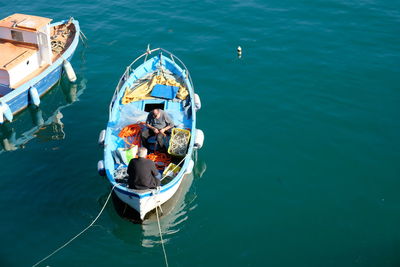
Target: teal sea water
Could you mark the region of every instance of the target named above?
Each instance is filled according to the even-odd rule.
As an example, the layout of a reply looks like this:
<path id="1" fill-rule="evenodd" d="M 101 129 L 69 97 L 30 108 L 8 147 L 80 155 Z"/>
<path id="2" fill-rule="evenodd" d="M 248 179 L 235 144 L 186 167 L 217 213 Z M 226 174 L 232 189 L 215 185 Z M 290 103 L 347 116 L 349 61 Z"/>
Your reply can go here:
<path id="1" fill-rule="evenodd" d="M 165 48 L 180 57 L 190 70 L 197 93 L 201 96 L 203 106 L 198 115 L 198 127 L 205 131 L 205 145 L 198 155 L 194 173 L 170 205 L 161 221 L 170 266 L 400 266 L 400 25 L 400 3 L 396 1 L 348 1 L 338 0 L 316 1 L 136 1 L 74 0 L 0 1 L 0 18 L 16 12 L 50 17 L 57 21 L 72 16 L 79 20 L 88 41 L 87 47 L 80 45 L 72 61 L 79 80 L 77 85 L 69 85 L 65 77 L 43 100 L 40 113 L 28 109 L 17 117 L 15 122 L 0 129 L 0 266 L 30 266 L 46 256 L 84 228 L 95 218 L 105 201 L 110 189 L 106 180 L 97 175 L 96 164 L 103 154 L 97 146 L 98 132 L 106 126 L 109 101 L 119 78 L 128 64 L 148 46 Z M 164 262 L 156 220 L 152 218 L 144 225 L 135 224 L 119 216 L 114 202 L 110 202 L 94 227 L 40 266 L 163 266 Z M 241 59 L 237 57 L 236 48 L 240 45 L 244 51 Z M 42 127 L 35 126 L 39 120 L 43 122 Z"/>

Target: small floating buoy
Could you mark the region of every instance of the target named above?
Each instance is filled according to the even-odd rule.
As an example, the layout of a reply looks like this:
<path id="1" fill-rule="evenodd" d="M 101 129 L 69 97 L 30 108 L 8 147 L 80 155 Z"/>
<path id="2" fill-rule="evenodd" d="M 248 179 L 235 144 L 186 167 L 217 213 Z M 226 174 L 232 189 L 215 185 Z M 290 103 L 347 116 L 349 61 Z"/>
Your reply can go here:
<path id="1" fill-rule="evenodd" d="M 77 79 L 76 75 L 72 67 L 72 66 L 69 61 L 65 60 L 64 59 L 63 66 L 65 71 L 70 82 L 75 82 Z"/>
<path id="2" fill-rule="evenodd" d="M 204 132 L 202 130 L 198 129 L 196 129 L 195 136 L 195 142 L 194 147 L 197 149 L 201 149 L 203 145 L 204 141 Z"/>
<path id="3" fill-rule="evenodd" d="M 4 122 L 4 118 L 10 122 L 12 122 L 13 118 L 13 116 L 12 112 L 10 108 L 7 104 L 2 102 L 1 104 L 0 102 L 0 123 L 2 123 Z"/>
<path id="4" fill-rule="evenodd" d="M 104 146 L 106 131 L 104 128 L 100 133 L 99 135 L 98 142 L 99 146 L 104 147 Z"/>
<path id="5" fill-rule="evenodd" d="M 200 98 L 198 94 L 196 94 L 194 95 L 194 99 L 195 109 L 196 111 L 201 109 L 201 102 Z"/>
<path id="6" fill-rule="evenodd" d="M 242 54 L 242 50 L 241 46 L 238 46 L 237 51 L 239 59 L 240 57 L 241 59 Z"/>
<path id="7" fill-rule="evenodd" d="M 99 175 L 101 176 L 105 176 L 106 174 L 105 169 L 104 162 L 103 160 L 99 160 L 97 166 Z"/>
<path id="8" fill-rule="evenodd" d="M 29 90 L 30 100 L 31 98 L 31 104 L 33 104 L 37 107 L 39 107 L 40 103 L 40 99 L 37 89 L 35 87 L 31 87 Z"/>

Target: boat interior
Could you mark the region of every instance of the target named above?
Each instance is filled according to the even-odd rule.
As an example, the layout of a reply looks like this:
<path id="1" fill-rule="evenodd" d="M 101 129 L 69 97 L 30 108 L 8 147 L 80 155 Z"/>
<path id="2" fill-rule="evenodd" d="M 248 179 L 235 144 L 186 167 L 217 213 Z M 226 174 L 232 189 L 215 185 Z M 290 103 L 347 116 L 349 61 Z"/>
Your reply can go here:
<path id="1" fill-rule="evenodd" d="M 126 172 L 128 164 L 131 158 L 137 157 L 136 152 L 138 148 L 144 145 L 139 133 L 144 129 L 147 117 L 150 112 L 155 109 L 161 109 L 165 111 L 174 123 L 174 127 L 171 135 L 164 137 L 166 148 L 158 148 L 154 137 L 148 138 L 148 158 L 154 161 L 158 170 L 165 179 L 162 179 L 162 185 L 166 184 L 174 178 L 181 168 L 178 165 L 186 155 L 191 136 L 192 123 L 193 123 L 188 89 L 181 77 L 168 70 L 162 68 L 144 76 L 143 78 L 137 80 L 130 86 L 126 88 L 119 102 L 119 111 L 112 125 L 112 132 L 111 151 L 115 165 L 114 166 L 114 178 L 118 182 L 126 185 L 128 176 Z"/>
<path id="2" fill-rule="evenodd" d="M 50 27 L 50 35 L 52 52 L 53 56 L 52 59 L 53 63 L 55 61 L 68 49 L 76 35 L 76 29 L 74 24 L 73 24 L 71 19 L 64 23 L 57 25 L 55 25 Z"/>

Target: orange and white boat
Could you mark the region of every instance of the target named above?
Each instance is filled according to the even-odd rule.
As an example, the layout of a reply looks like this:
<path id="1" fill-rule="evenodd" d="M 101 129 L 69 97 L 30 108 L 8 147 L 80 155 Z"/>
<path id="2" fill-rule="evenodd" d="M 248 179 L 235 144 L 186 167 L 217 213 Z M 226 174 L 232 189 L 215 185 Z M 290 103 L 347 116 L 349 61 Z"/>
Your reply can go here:
<path id="1" fill-rule="evenodd" d="M 79 22 L 72 18 L 55 23 L 51 23 L 52 19 L 24 14 L 14 14 L 0 20 L 0 124 L 7 120 L 12 122 L 14 114 L 26 108 L 30 103 L 39 106 L 40 102 L 40 97 L 55 85 L 60 78 L 64 70 L 67 74 L 68 78 L 72 82 L 76 81 L 76 76 L 69 61 L 72 57 L 75 50 L 79 42 L 80 31 Z"/>

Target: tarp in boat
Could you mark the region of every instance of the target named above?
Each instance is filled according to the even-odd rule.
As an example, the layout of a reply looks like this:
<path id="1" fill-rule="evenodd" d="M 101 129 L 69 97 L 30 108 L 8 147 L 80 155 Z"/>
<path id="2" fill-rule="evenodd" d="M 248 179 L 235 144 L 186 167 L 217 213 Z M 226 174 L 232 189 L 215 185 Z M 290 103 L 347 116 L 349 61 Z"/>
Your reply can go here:
<path id="1" fill-rule="evenodd" d="M 179 89 L 176 95 L 176 97 L 182 100 L 186 99 L 189 94 L 187 88 L 180 83 L 173 79 L 168 79 L 161 75 L 155 75 L 154 77 L 133 88 L 127 89 L 122 99 L 122 104 L 127 104 L 131 102 L 147 99 L 151 99 L 155 98 L 150 95 L 155 85 L 159 84 L 160 85 L 165 85 L 169 86 L 178 87 Z"/>

